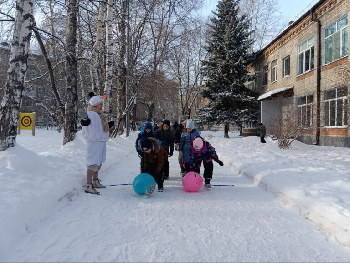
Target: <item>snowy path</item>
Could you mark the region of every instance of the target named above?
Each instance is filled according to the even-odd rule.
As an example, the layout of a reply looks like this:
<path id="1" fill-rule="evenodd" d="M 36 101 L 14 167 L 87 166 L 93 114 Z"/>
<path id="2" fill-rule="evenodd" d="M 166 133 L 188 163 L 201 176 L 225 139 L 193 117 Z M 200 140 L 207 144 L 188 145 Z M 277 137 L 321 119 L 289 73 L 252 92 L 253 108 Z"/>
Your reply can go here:
<path id="1" fill-rule="evenodd" d="M 1 261 L 34 262 L 161 262 L 219 262 L 252 261 L 279 262 L 283 261 L 296 262 L 316 261 L 321 262 L 345 262 L 350 260 L 350 251 L 330 240 L 327 236 L 312 225 L 295 214 L 284 209 L 272 195 L 255 186 L 250 180 L 235 173 L 227 163 L 223 168 L 214 163 L 214 177 L 213 184 L 233 184 L 237 186 L 217 186 L 208 191 L 203 189 L 198 193 L 184 193 L 178 173 L 177 157 L 175 156 L 170 159 L 170 180 L 165 182 L 165 192 L 161 193 L 156 192 L 149 197 L 140 197 L 134 193 L 131 186 L 110 186 L 106 189 L 100 189 L 101 195 L 97 196 L 85 194 L 80 189 L 72 198 L 60 201 L 56 211 L 52 216 L 36 225 L 31 226 L 25 238 Z M 131 183 L 139 168 L 139 161 L 131 143 L 117 145 L 112 142 L 108 146 L 108 159 L 101 172 L 103 183 L 107 185 L 125 183 Z M 124 157 L 114 158 L 113 151 L 123 146 Z"/>

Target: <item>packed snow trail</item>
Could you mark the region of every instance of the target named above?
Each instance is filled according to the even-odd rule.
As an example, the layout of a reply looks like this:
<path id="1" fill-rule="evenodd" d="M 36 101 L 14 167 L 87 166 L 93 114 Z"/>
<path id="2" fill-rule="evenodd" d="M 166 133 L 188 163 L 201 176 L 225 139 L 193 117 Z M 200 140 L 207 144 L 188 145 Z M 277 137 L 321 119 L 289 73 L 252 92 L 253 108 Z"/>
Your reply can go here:
<path id="1" fill-rule="evenodd" d="M 177 162 L 177 151 L 170 159 L 170 180 L 165 181 L 163 193 L 154 192 L 149 198 L 135 195 L 131 185 L 109 186 L 116 184 L 129 184 L 139 172 L 139 160 L 134 149 L 134 139 L 125 139 L 123 144 L 108 141 L 107 161 L 103 166 L 100 173 L 103 184 L 107 185 L 107 189 L 99 189 L 101 196 L 85 194 L 83 188 L 73 191 L 74 195 L 60 201 L 55 212 L 48 218 L 28 228 L 27 235 L 0 261 L 33 262 L 235 262 L 249 261 L 280 262 L 284 261 L 295 262 L 347 262 L 350 258 L 350 251 L 328 238 L 325 234 L 297 215 L 284 209 L 273 195 L 254 185 L 252 181 L 232 171 L 228 163 L 221 167 L 214 163 L 214 175 L 212 184 L 224 184 L 237 186 L 214 186 L 209 190 L 202 189 L 197 193 L 188 193 L 183 190 Z M 123 155 L 115 154 L 123 151 Z"/>

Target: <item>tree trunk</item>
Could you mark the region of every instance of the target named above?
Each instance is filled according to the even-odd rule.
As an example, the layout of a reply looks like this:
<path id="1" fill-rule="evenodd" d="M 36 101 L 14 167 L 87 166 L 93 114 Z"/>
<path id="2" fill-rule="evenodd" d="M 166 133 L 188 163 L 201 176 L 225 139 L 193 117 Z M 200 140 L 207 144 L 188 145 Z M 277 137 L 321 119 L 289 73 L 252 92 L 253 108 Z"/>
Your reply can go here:
<path id="1" fill-rule="evenodd" d="M 106 21 L 106 66 L 105 79 L 104 94 L 106 94 L 106 99 L 104 102 L 104 111 L 108 114 L 106 115 L 111 116 L 113 111 L 111 103 L 113 86 L 112 79 L 113 81 L 113 63 L 114 51 L 113 32 L 112 28 L 114 19 L 113 20 L 113 15 L 114 1 L 112 0 L 108 0 L 107 8 Z"/>
<path id="2" fill-rule="evenodd" d="M 229 123 L 225 123 L 224 132 L 224 138 L 229 138 L 229 134 L 228 136 L 229 130 Z"/>
<path id="3" fill-rule="evenodd" d="M 92 86 L 91 89 L 96 92 L 99 90 L 100 80 L 101 76 L 98 74 L 101 73 L 98 69 L 101 67 L 102 62 L 100 58 L 102 57 L 101 51 L 103 48 L 103 31 L 105 19 L 104 12 L 105 14 L 106 2 L 102 0 L 99 4 L 98 14 L 97 25 L 97 29 L 95 42 L 92 55 L 92 64 L 90 69 L 91 71 Z"/>
<path id="4" fill-rule="evenodd" d="M 41 37 L 39 33 L 35 28 L 34 30 L 33 30 L 40 48 L 45 60 L 48 70 L 51 90 L 53 95 L 54 96 L 56 101 L 57 107 L 59 110 L 59 114 L 61 115 L 57 118 L 60 118 L 60 116 L 64 116 L 65 114 L 64 110 L 64 106 L 61 100 L 57 89 L 51 62 L 49 58 L 45 47 L 42 41 Z"/>
<path id="5" fill-rule="evenodd" d="M 14 27 L 13 39 L 11 47 L 9 63 L 9 69 L 7 73 L 7 78 L 4 96 L 2 99 L 0 107 L 0 117 L 1 121 L 0 130 L 0 150 L 3 151 L 10 147 L 15 146 L 15 141 L 17 133 L 18 119 L 22 94 L 24 87 L 24 81 L 27 68 L 28 53 L 32 30 L 35 20 L 33 15 L 35 4 L 35 0 L 17 0 L 16 5 L 15 28 Z"/>
<path id="6" fill-rule="evenodd" d="M 127 36 L 126 36 L 128 12 L 127 13 L 128 7 L 128 0 L 123 0 L 122 3 L 120 14 L 118 18 L 118 29 L 120 41 L 119 45 L 119 49 L 117 65 L 118 74 L 116 94 L 115 100 L 117 104 L 116 107 L 116 113 L 117 119 L 121 120 L 122 122 L 119 127 L 118 134 L 122 134 L 124 131 L 123 127 L 125 123 L 125 119 L 123 115 L 124 110 L 126 106 L 126 84 L 127 70 L 125 62 L 126 58 Z"/>
<path id="7" fill-rule="evenodd" d="M 77 59 L 76 55 L 77 33 L 77 23 L 78 5 L 77 0 L 68 0 L 67 24 L 66 37 L 66 80 L 67 84 L 66 93 L 65 112 L 64 127 L 64 132 L 63 145 L 74 140 L 77 129 L 77 122 L 78 116 L 77 103 L 78 99 L 77 92 Z"/>

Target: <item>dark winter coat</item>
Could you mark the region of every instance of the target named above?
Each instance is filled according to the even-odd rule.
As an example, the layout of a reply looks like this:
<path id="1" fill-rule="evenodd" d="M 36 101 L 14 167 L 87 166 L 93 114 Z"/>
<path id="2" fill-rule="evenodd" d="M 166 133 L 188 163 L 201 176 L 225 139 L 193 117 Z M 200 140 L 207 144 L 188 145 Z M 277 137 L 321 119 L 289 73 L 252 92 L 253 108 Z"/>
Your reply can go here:
<path id="1" fill-rule="evenodd" d="M 266 127 L 264 125 L 260 125 L 257 129 L 259 131 L 261 139 L 262 137 L 263 139 L 266 135 Z"/>
<path id="2" fill-rule="evenodd" d="M 139 133 L 137 138 L 135 142 L 135 146 L 136 150 L 141 158 L 142 156 L 143 158 L 143 153 L 141 147 L 141 142 L 144 138 L 155 137 L 155 133 L 152 128 L 150 133 L 148 133 L 145 131 L 145 127 L 144 125 L 141 129 L 140 133 Z"/>
<path id="3" fill-rule="evenodd" d="M 180 142 L 180 141 L 182 134 L 183 133 L 185 129 L 183 125 L 181 124 L 180 124 L 176 127 L 175 131 L 174 140 L 175 144 L 181 143 Z"/>
<path id="4" fill-rule="evenodd" d="M 189 158 L 191 146 L 191 143 L 194 137 L 199 136 L 200 136 L 199 132 L 195 129 L 194 129 L 190 132 L 189 132 L 186 130 L 184 131 L 180 140 L 179 151 L 182 151 L 183 155 L 183 161 L 184 163 L 188 163 L 189 162 Z"/>
<path id="5" fill-rule="evenodd" d="M 152 141 L 152 148 L 150 153 L 145 152 L 144 157 L 144 171 L 149 172 L 150 167 L 156 165 L 156 171 L 159 175 L 162 171 L 164 163 L 168 158 L 167 154 L 163 147 L 160 146 L 156 139 L 152 138 L 148 139 Z"/>
<path id="6" fill-rule="evenodd" d="M 163 146 L 166 151 L 168 155 L 172 156 L 173 155 L 174 147 L 174 135 L 173 131 L 169 129 L 168 130 L 164 130 L 161 126 L 161 128 L 157 130 L 155 134 L 155 138 L 159 141 L 160 145 Z"/>

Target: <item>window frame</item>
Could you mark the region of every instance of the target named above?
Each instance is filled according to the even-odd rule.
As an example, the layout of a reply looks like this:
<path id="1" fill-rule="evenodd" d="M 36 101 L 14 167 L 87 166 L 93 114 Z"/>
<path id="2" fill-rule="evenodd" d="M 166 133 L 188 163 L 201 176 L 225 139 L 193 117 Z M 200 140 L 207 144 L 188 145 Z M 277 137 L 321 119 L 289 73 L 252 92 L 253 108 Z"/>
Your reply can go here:
<path id="1" fill-rule="evenodd" d="M 297 47 L 297 76 L 302 75 L 313 70 L 315 66 L 314 63 L 314 56 L 315 38 L 316 37 L 312 36 L 300 43 Z M 308 69 L 306 69 L 307 64 L 308 65 Z M 305 58 L 308 56 L 308 59 Z"/>
<path id="2" fill-rule="evenodd" d="M 276 59 L 272 61 L 271 64 L 271 83 L 273 83 L 277 81 L 277 59 Z"/>
<path id="3" fill-rule="evenodd" d="M 283 63 L 282 68 L 282 74 L 283 78 L 290 76 L 290 55 L 287 56 L 282 59 L 283 62 L 282 65 Z M 288 65 L 288 74 L 286 74 L 286 62 L 287 60 L 289 64 Z"/>
<path id="4" fill-rule="evenodd" d="M 307 129 L 313 127 L 313 95 L 305 95 L 307 96 L 302 96 L 297 98 L 297 107 L 298 125 L 299 127 Z"/>
<path id="5" fill-rule="evenodd" d="M 323 35 L 324 53 L 323 65 L 326 65 L 343 58 L 348 56 L 348 18 L 346 14 L 339 19 L 325 27 L 323 31 Z M 346 24 L 341 27 L 339 24 L 344 19 L 346 20 Z M 339 41 L 339 50 L 334 50 L 338 41 Z M 328 31 L 334 31 L 332 32 L 326 32 Z"/>
<path id="6" fill-rule="evenodd" d="M 348 113 L 347 109 L 348 105 L 348 87 L 344 86 L 333 88 L 324 91 L 324 126 L 330 128 L 345 127 L 349 126 L 347 121 L 348 117 Z M 339 126 L 339 117 L 338 119 L 339 113 L 341 107 L 341 123 Z M 342 92 L 342 89 L 346 90 L 344 95 L 338 93 Z M 328 98 L 328 96 L 332 96 L 332 93 L 334 93 L 334 97 Z"/>

